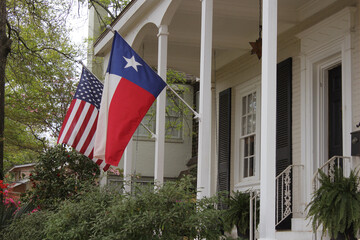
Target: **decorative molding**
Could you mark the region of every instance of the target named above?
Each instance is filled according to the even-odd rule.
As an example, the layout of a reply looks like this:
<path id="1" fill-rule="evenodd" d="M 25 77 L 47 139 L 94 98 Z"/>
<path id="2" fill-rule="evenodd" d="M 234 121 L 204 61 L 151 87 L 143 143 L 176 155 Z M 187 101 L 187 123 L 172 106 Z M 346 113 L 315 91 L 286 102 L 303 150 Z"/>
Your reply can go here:
<path id="1" fill-rule="evenodd" d="M 347 33 L 353 31 L 354 25 L 354 14 L 357 8 L 353 7 L 347 7 L 335 14 L 318 23 L 302 32 L 301 32 L 296 35 L 301 41 L 301 51 L 304 53 L 308 53 L 320 46 L 323 46 L 324 44 L 344 36 Z"/>
<path id="2" fill-rule="evenodd" d="M 301 21 L 302 21 L 307 18 L 318 12 L 319 10 L 323 9 L 333 3 L 337 1 L 335 0 L 326 0 L 328 1 L 320 0 L 311 0 L 297 9 L 298 15 L 298 20 Z"/>

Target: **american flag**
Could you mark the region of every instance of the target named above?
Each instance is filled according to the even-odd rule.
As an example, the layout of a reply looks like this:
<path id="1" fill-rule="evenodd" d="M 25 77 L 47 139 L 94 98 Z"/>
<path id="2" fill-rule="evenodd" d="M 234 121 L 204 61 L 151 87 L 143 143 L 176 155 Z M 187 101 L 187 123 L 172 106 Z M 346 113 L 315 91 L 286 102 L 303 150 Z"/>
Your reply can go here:
<path id="1" fill-rule="evenodd" d="M 81 76 L 76 92 L 65 117 L 58 139 L 58 144 L 62 143 L 72 147 L 78 151 L 91 159 L 100 166 L 103 171 L 107 171 L 110 165 L 105 163 L 105 161 L 93 157 L 95 135 L 101 99 L 102 95 L 103 85 L 95 76 L 84 67 L 83 68 Z"/>

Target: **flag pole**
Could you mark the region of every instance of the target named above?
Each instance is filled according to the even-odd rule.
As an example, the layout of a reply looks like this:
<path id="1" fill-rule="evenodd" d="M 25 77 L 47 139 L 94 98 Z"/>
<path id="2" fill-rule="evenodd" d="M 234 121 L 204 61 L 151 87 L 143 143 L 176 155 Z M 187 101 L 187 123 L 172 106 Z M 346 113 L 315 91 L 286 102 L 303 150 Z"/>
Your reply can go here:
<path id="1" fill-rule="evenodd" d="M 103 82 L 94 74 L 93 74 L 91 70 L 89 70 L 81 60 L 74 60 L 78 63 L 81 64 L 83 68 L 84 68 L 94 76 L 98 81 Z"/>
<path id="2" fill-rule="evenodd" d="M 167 88 L 171 90 L 186 106 L 192 111 L 195 116 L 193 117 L 196 119 L 200 119 L 200 117 L 199 113 L 196 112 L 182 97 L 169 85 L 167 85 Z"/>
<path id="3" fill-rule="evenodd" d="M 156 134 L 153 133 L 146 125 L 141 122 L 140 123 L 152 136 L 152 138 L 156 138 L 157 137 Z"/>
<path id="4" fill-rule="evenodd" d="M 171 86 L 167 84 L 167 88 L 171 90 L 187 107 L 192 111 L 195 116 L 193 117 L 196 119 L 200 119 L 200 117 L 199 113 L 198 113 L 187 103 L 186 102 Z M 112 26 L 108 25 L 105 27 L 110 30 L 113 33 L 115 33 L 115 31 Z M 156 136 L 156 135 L 152 133 L 148 128 L 147 130 L 154 136 L 152 137 Z"/>

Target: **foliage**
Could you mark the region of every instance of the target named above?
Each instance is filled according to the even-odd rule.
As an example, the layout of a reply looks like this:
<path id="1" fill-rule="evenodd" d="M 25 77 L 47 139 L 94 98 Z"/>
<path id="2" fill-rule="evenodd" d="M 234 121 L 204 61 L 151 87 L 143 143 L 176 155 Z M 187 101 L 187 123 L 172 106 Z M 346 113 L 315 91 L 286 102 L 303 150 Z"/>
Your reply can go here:
<path id="1" fill-rule="evenodd" d="M 319 172 L 320 176 L 320 182 L 321 186 L 315 191 L 311 202 L 307 205 L 308 213 L 308 218 L 311 218 L 313 230 L 315 231 L 322 225 L 323 236 L 328 231 L 332 237 L 336 238 L 339 233 L 344 234 L 349 240 L 349 236 L 354 236 L 360 228 L 360 202 L 359 181 L 359 176 L 352 170 L 349 177 L 344 177 L 341 168 L 334 169 L 334 177 L 333 179 L 320 170 Z"/>
<path id="2" fill-rule="evenodd" d="M 165 112 L 166 116 L 165 129 L 165 134 L 166 138 L 177 138 L 177 134 L 185 127 L 187 127 L 189 133 L 192 134 L 191 130 L 192 119 L 191 117 L 192 113 L 189 109 L 171 90 L 167 90 L 166 95 L 166 105 Z M 190 91 L 189 87 L 185 73 L 177 71 L 173 69 L 167 69 L 167 83 L 183 98 Z M 142 122 L 144 124 L 151 130 L 155 131 L 156 107 L 156 100 L 147 113 Z M 150 132 L 149 135 L 150 138 Z"/>
<path id="3" fill-rule="evenodd" d="M 88 0 L 88 5 L 94 7 L 102 23 L 102 27 L 101 25 L 102 31 L 108 25 L 116 19 L 116 18 L 121 12 L 131 1 L 132 0 Z M 87 1 L 83 0 L 79 0 L 80 2 L 84 3 Z M 105 15 L 100 12 L 104 12 L 105 11 L 107 16 L 103 16 Z M 101 9 L 102 11 L 99 10 Z"/>
<path id="4" fill-rule="evenodd" d="M 249 204 L 250 202 L 250 191 L 242 192 L 237 191 L 232 194 L 228 200 L 227 203 L 228 208 L 224 211 L 224 218 L 226 229 L 227 231 L 231 231 L 235 224 L 237 229 L 238 237 L 247 237 L 249 234 L 249 230 L 250 208 Z M 256 202 L 257 206 L 258 206 L 256 215 L 259 216 L 259 201 Z M 258 223 L 259 217 L 257 217 L 257 225 Z"/>
<path id="5" fill-rule="evenodd" d="M 0 206 L 0 228 L 1 232 L 9 225 L 15 220 L 21 217 L 23 214 L 28 213 L 32 211 L 37 211 L 34 206 L 31 202 L 21 205 L 21 202 L 19 201 L 16 202 L 9 194 L 8 188 L 8 184 L 4 184 L 2 179 L 1 181 L 0 179 L 0 199 L 2 200 Z"/>
<path id="6" fill-rule="evenodd" d="M 54 208 L 58 202 L 62 201 L 68 198 L 74 197 L 77 193 L 83 189 L 84 185 L 89 184 L 95 184 L 99 174 L 99 167 L 89 159 L 73 150 L 68 152 L 62 145 L 58 145 L 49 149 L 45 153 L 41 154 L 38 160 L 38 163 L 30 177 L 33 187 L 25 199 L 30 199 L 42 208 Z"/>
<path id="7" fill-rule="evenodd" d="M 35 240 L 41 240 L 46 239 L 46 236 L 44 230 L 46 222 L 47 222 L 48 216 L 52 214 L 52 212 L 44 211 L 40 211 L 29 214 L 25 214 L 20 218 L 14 220 L 10 225 L 3 229 L 0 233 L 0 238 L 5 239 L 28 240 L 30 239 Z"/>
<path id="8" fill-rule="evenodd" d="M 48 215 L 47 220 L 42 231 L 46 234 L 46 239 L 54 239 L 58 240 L 65 239 L 100 239 L 104 240 L 109 239 L 144 239 L 148 240 L 155 239 L 188 239 L 218 239 L 222 234 L 221 230 L 222 226 L 220 218 L 221 211 L 214 209 L 215 199 L 209 199 L 195 200 L 195 194 L 189 178 L 185 178 L 177 182 L 166 182 L 163 187 L 154 191 L 153 186 L 137 186 L 136 194 L 122 194 L 110 189 L 91 188 L 85 194 L 79 195 L 76 199 L 64 201 L 59 208 Z"/>
<path id="9" fill-rule="evenodd" d="M 66 27 L 69 12 L 74 1 L 52 0 L 26 1 L 22 0 L 6 0 L 7 14 L 7 29 L 8 37 L 12 40 L 11 51 L 7 58 L 7 63 L 5 79 L 5 164 L 5 168 L 9 169 L 12 165 L 33 161 L 49 144 L 43 133 L 57 136 L 75 87 L 74 80 L 77 74 L 76 65 L 73 61 L 73 57 L 82 58 L 79 49 L 72 44 L 69 37 L 69 31 Z"/>

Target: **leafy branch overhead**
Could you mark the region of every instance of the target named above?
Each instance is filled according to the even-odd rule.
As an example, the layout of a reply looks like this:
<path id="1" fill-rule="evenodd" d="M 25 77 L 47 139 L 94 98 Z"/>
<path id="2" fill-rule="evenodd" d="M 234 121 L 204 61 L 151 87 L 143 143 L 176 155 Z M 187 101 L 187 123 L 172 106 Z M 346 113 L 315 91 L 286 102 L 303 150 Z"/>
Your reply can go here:
<path id="1" fill-rule="evenodd" d="M 5 159 L 5 168 L 9 168 L 15 160 L 18 164 L 25 159 L 31 159 L 48 147 L 49 143 L 46 136 L 57 136 L 73 94 L 75 90 L 79 72 L 79 65 L 75 63 L 73 59 L 82 60 L 87 51 L 72 43 L 70 36 L 71 25 L 69 21 L 75 10 L 85 6 L 93 6 L 106 12 L 103 22 L 104 26 L 112 21 L 125 7 L 131 1 L 99 0 L 6 0 L 0 2 L 0 85 L 4 92 L 0 91 L 0 108 L 1 112 L 0 125 L 0 138 L 5 140 L 0 142 L 0 164 Z M 4 156 L 2 154 L 2 143 L 5 147 Z"/>

